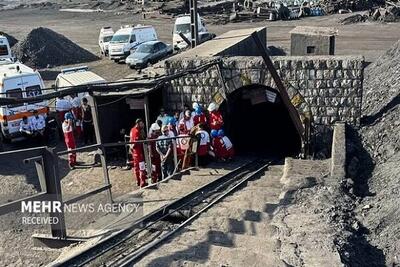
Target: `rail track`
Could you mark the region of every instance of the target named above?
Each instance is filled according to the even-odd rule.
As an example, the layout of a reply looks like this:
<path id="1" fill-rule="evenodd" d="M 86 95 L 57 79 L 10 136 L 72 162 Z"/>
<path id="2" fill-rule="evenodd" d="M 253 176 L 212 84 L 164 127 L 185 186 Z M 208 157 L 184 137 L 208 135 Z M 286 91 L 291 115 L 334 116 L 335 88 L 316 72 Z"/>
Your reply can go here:
<path id="1" fill-rule="evenodd" d="M 112 235 L 80 253 L 55 264 L 52 266 L 131 266 L 145 255 L 192 221 L 222 199 L 250 180 L 254 178 L 267 169 L 274 160 L 261 159 L 257 159 L 249 162 L 221 177 L 213 181 L 177 200 L 145 216 L 131 226 Z"/>

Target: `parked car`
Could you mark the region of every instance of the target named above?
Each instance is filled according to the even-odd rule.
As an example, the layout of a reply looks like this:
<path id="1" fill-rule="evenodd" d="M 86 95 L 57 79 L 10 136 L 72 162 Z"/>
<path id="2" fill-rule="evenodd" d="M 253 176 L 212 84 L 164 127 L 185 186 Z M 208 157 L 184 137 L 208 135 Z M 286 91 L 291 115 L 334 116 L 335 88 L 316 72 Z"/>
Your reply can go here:
<path id="1" fill-rule="evenodd" d="M 126 57 L 126 64 L 128 64 L 130 68 L 146 68 L 149 64 L 153 64 L 157 62 L 161 59 L 168 55 L 173 53 L 173 49 L 171 45 L 166 44 L 160 41 L 152 41 L 141 44 L 130 56 Z"/>

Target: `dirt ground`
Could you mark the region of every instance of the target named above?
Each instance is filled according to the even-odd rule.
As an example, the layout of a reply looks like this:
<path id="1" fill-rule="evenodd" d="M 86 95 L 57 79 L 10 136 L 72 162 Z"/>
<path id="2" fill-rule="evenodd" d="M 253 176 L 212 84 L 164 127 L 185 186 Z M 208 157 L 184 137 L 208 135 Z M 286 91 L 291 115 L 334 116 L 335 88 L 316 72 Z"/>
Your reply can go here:
<path id="1" fill-rule="evenodd" d="M 100 28 L 104 26 L 111 26 L 115 29 L 127 24 L 140 24 L 153 25 L 156 29 L 160 39 L 168 43 L 172 43 L 173 18 L 167 18 L 157 19 L 151 18 L 143 20 L 140 15 L 131 14 L 107 13 L 81 13 L 61 12 L 57 10 L 23 9 L 1 11 L 0 22 L 1 30 L 6 32 L 20 39 L 34 28 L 42 26 L 50 28 L 64 35 L 84 48 L 98 55 L 99 51 L 97 41 Z M 243 28 L 267 26 L 267 39 L 268 45 L 281 47 L 290 52 L 290 32 L 296 25 L 323 26 L 334 27 L 338 29 L 338 35 L 336 41 L 336 54 L 340 55 L 359 54 L 365 56 L 367 61 L 373 61 L 384 51 L 400 38 L 400 27 L 395 23 L 384 24 L 378 23 L 364 23 L 349 25 L 342 25 L 337 22 L 346 15 L 334 15 L 330 16 L 314 17 L 292 21 L 254 22 L 233 23 L 222 25 L 206 24 L 210 32 L 214 32 L 218 35 L 230 30 Z M 136 71 L 130 69 L 124 64 L 117 64 L 107 59 L 97 61 L 86 64 L 95 72 L 106 79 L 112 81 L 123 78 Z M 50 82 L 46 83 L 50 85 L 62 67 L 59 67 L 44 71 L 44 78 Z"/>
<path id="2" fill-rule="evenodd" d="M 111 26 L 115 29 L 122 25 L 140 23 L 153 25 L 156 29 L 161 40 L 171 43 L 173 19 L 153 19 L 141 20 L 139 15 L 108 13 L 80 13 L 62 12 L 55 10 L 25 9 L 0 11 L 0 30 L 8 33 L 20 39 L 32 29 L 40 26 L 50 28 L 64 35 L 86 49 L 98 54 L 97 39 L 100 28 L 104 26 Z M 336 27 L 339 33 L 336 40 L 336 51 L 337 55 L 362 54 L 368 62 L 372 62 L 384 51 L 400 38 L 400 29 L 399 24 L 364 23 L 349 25 L 338 24 L 339 19 L 348 15 L 334 15 L 310 18 L 294 21 L 259 22 L 255 23 L 246 22 L 223 25 L 207 25 L 209 30 L 217 35 L 232 29 L 267 26 L 268 45 L 283 47 L 288 53 L 290 46 L 290 30 L 297 25 L 324 26 Z M 55 257 L 60 253 L 50 250 L 32 249 L 32 242 L 30 236 L 33 232 L 44 232 L 48 233 L 48 229 L 37 229 L 16 226 L 12 217 L 2 217 L 2 230 L 0 234 L 0 254 L 5 255 L 0 258 L 1 266 L 36 266 L 45 264 L 47 260 Z M 15 160 L 7 158 L 0 167 L 1 190 L 1 201 L 6 201 L 34 194 L 38 189 L 38 183 L 32 179 L 34 169 L 30 166 L 21 165 L 21 159 Z M 97 167 L 68 171 L 66 164 L 65 156 L 61 164 L 63 190 L 71 194 L 84 193 L 101 183 L 102 175 L 102 169 Z M 123 64 L 117 64 L 107 59 L 104 59 L 87 64 L 92 70 L 110 81 L 120 79 L 135 72 Z M 116 194 L 123 194 L 135 189 L 132 172 L 122 170 L 119 166 L 110 168 L 111 180 Z M 41 71 L 49 87 L 58 73 L 64 66 Z M 87 154 L 78 154 L 78 160 L 85 162 L 93 162 L 93 157 Z M 29 146 L 29 144 L 19 144 L 8 149 L 19 149 Z M 65 149 L 61 143 L 57 149 Z M 27 257 L 34 253 L 35 257 Z"/>

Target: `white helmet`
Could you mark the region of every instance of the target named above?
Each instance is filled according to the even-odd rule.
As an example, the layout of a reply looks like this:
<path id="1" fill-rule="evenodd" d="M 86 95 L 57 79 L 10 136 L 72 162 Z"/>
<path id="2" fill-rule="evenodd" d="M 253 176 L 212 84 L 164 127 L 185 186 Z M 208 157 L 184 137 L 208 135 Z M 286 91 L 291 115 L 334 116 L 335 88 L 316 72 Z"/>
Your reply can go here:
<path id="1" fill-rule="evenodd" d="M 208 107 L 208 111 L 211 112 L 217 110 L 217 104 L 215 102 L 211 102 Z"/>
<path id="2" fill-rule="evenodd" d="M 161 129 L 159 125 L 157 123 L 153 123 L 150 128 L 152 131 L 157 131 Z"/>
<path id="3" fill-rule="evenodd" d="M 195 101 L 192 105 L 192 108 L 195 109 L 199 107 L 199 104 L 196 102 Z"/>

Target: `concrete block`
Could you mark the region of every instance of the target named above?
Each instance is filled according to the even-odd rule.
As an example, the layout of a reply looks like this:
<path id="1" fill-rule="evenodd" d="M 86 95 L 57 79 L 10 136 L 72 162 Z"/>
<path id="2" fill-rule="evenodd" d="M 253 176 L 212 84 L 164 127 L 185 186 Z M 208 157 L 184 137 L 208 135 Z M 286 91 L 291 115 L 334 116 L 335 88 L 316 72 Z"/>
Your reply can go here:
<path id="1" fill-rule="evenodd" d="M 316 79 L 323 79 L 324 78 L 323 74 L 323 70 L 320 70 L 320 69 L 316 71 Z"/>
<path id="2" fill-rule="evenodd" d="M 336 79 L 340 79 L 343 78 L 343 70 L 336 70 L 335 73 L 335 77 Z"/>

